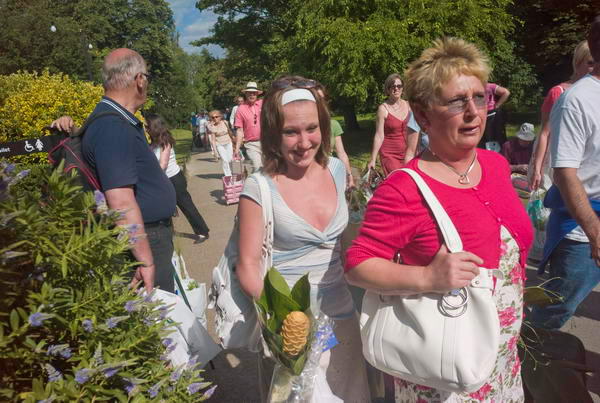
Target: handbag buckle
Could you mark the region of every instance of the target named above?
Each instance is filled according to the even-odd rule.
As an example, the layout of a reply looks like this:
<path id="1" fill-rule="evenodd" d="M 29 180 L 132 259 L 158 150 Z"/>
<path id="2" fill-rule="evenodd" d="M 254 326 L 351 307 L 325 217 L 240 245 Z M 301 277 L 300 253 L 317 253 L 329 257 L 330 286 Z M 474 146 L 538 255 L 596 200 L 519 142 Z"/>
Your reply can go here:
<path id="1" fill-rule="evenodd" d="M 466 287 L 460 288 L 462 289 L 453 290 L 442 296 L 439 302 L 439 310 L 443 315 L 455 318 L 462 316 L 466 312 L 468 300 L 468 292 Z"/>

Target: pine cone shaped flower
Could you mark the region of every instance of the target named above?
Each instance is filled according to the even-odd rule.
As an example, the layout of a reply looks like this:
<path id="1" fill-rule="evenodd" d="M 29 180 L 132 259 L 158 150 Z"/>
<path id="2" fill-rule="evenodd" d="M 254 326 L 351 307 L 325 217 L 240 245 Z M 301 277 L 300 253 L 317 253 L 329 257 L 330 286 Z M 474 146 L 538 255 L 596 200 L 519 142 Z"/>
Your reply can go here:
<path id="1" fill-rule="evenodd" d="M 291 311 L 286 317 L 283 323 L 282 329 L 283 345 L 283 352 L 293 357 L 298 355 L 307 342 L 310 325 L 310 319 L 302 311 Z"/>

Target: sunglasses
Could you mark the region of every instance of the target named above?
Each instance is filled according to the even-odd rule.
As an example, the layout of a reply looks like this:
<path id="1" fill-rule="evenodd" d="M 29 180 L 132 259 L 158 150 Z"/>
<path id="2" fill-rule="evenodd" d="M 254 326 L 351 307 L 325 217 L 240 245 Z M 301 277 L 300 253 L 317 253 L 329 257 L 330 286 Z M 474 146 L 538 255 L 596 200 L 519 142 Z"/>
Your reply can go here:
<path id="1" fill-rule="evenodd" d="M 254 125 L 258 124 L 257 123 L 257 115 L 258 114 L 254 113 Z"/>
<path id="2" fill-rule="evenodd" d="M 475 95 L 471 97 L 462 97 L 454 99 L 445 103 L 445 105 L 450 113 L 454 114 L 458 114 L 464 112 L 468 107 L 469 102 L 472 100 L 474 104 L 477 109 L 482 109 L 487 107 L 487 103 L 486 99 L 484 95 Z"/>
<path id="3" fill-rule="evenodd" d="M 291 79 L 283 78 L 285 79 L 280 79 L 273 82 L 271 86 L 274 89 L 282 89 L 287 88 L 291 86 L 298 88 L 308 89 L 317 87 L 318 83 L 317 81 L 310 79 Z"/>
<path id="4" fill-rule="evenodd" d="M 403 89 L 403 84 L 393 84 L 389 86 L 390 91 L 391 90 L 398 89 Z"/>
<path id="5" fill-rule="evenodd" d="M 215 116 L 210 116 L 210 119 L 222 118 L 221 117 L 220 115 L 213 115 Z"/>

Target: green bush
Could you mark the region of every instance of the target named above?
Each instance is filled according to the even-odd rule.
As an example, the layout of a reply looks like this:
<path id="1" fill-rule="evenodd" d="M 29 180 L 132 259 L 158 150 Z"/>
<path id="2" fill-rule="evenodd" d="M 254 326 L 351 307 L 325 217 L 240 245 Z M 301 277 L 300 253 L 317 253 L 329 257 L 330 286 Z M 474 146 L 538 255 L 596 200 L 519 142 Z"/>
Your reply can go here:
<path id="1" fill-rule="evenodd" d="M 13 184 L 25 176 L 26 171 L 17 173 L 15 166 L 2 163 L 0 169 L 0 285 L 4 297 L 0 300 L 0 401 L 45 401 L 195 401 L 207 399 L 215 388 L 201 378 L 198 364 L 191 362 L 185 366 L 173 368 L 166 360 L 172 344 L 168 336 L 172 328 L 165 316 L 167 308 L 128 288 L 127 275 L 134 263 L 128 257 L 127 251 L 134 239 L 130 239 L 126 228 L 115 226 L 120 213 L 107 209 L 101 193 L 83 192 L 61 173 L 37 168 L 19 183 Z"/>

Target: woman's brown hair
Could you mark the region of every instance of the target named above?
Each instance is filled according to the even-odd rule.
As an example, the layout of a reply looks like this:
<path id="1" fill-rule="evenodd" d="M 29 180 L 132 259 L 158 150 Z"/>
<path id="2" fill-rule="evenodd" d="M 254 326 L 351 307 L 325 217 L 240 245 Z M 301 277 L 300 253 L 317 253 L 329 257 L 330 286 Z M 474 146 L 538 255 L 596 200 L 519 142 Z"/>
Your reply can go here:
<path id="1" fill-rule="evenodd" d="M 321 137 L 321 144 L 315 156 L 315 161 L 323 167 L 327 166 L 330 149 L 331 125 L 329 110 L 324 99 L 318 95 L 315 81 L 298 76 L 285 76 L 273 82 L 264 99 L 261 114 L 261 144 L 263 163 L 263 170 L 270 175 L 285 173 L 287 168 L 285 160 L 281 152 L 284 122 L 283 108 L 281 101 L 284 93 L 295 88 L 304 88 L 312 93 L 316 101 Z"/>
<path id="2" fill-rule="evenodd" d="M 146 130 L 150 137 L 150 145 L 152 148 L 159 147 L 163 148 L 169 145 L 172 147 L 175 145 L 176 141 L 170 132 L 165 121 L 161 116 L 155 114 L 145 115 L 146 126 Z"/>

